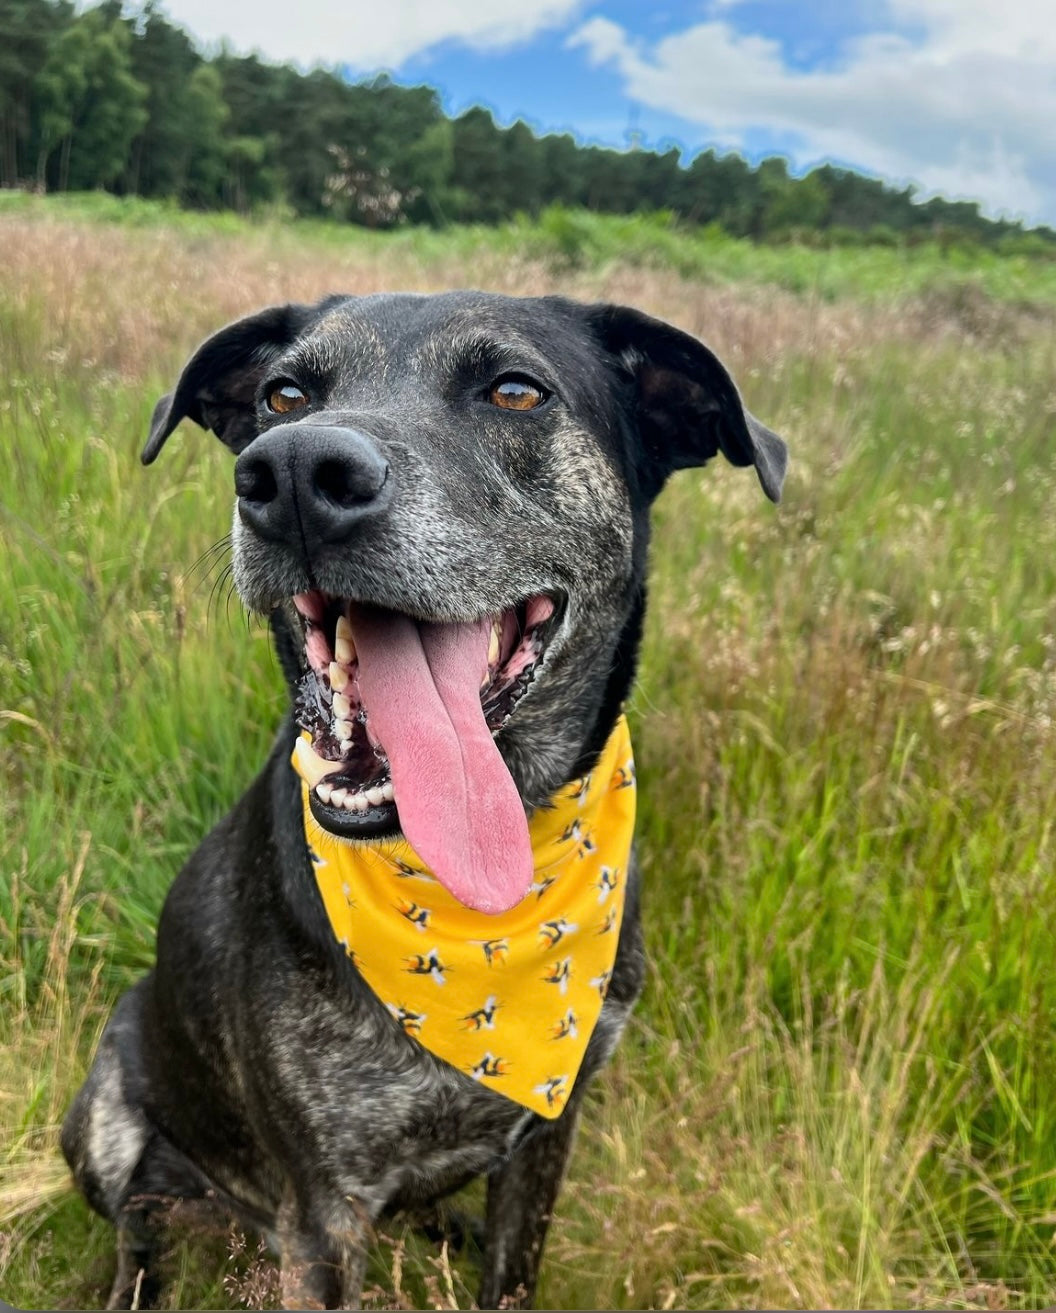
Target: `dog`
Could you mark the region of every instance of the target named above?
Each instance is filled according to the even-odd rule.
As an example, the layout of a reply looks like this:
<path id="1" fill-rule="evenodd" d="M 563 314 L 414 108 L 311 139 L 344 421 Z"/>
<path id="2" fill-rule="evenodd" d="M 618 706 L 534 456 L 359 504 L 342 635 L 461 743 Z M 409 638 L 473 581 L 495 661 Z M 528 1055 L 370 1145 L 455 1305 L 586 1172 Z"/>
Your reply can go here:
<path id="1" fill-rule="evenodd" d="M 212 431 L 235 455 L 234 580 L 245 607 L 269 619 L 292 701 L 262 773 L 179 871 L 159 918 L 156 967 L 120 999 L 62 1128 L 62 1150 L 88 1203 L 117 1226 L 118 1263 L 110 1307 L 148 1306 L 158 1300 L 158 1231 L 167 1201 L 209 1198 L 270 1238 L 280 1258 L 282 1300 L 287 1307 L 358 1307 L 371 1224 L 385 1211 L 425 1205 L 487 1174 L 480 1307 L 528 1307 L 586 1084 L 611 1054 L 643 984 L 638 879 L 630 847 L 635 776 L 620 712 L 632 685 L 643 621 L 650 506 L 672 472 L 722 455 L 735 466 L 754 466 L 766 496 L 778 501 L 787 464 L 785 443 L 750 414 L 718 358 L 690 335 L 626 306 L 457 292 L 344 296 L 270 308 L 225 327 L 193 353 L 172 393 L 157 402 L 142 460 L 150 465 L 183 418 Z M 444 1049 L 428 1040 L 442 1005 Z"/>

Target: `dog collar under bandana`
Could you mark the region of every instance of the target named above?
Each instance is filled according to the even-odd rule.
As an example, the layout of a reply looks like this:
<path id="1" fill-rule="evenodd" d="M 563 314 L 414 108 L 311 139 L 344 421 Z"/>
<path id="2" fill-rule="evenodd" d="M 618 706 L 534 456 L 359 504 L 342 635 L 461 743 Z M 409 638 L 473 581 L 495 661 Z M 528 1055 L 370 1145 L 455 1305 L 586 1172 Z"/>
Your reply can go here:
<path id="1" fill-rule="evenodd" d="M 635 775 L 627 722 L 621 715 L 592 773 L 564 787 L 529 822 L 536 878 L 525 899 L 497 917 L 465 907 L 443 888 L 402 838 L 373 845 L 344 843 L 321 828 L 310 812 L 307 784 L 302 787 L 305 834 L 317 882 L 334 933 L 369 986 L 407 1033 L 435 1055 L 490 1088 L 549 1118 L 559 1115 L 572 1088 L 607 991 L 618 944 L 635 813 Z"/>

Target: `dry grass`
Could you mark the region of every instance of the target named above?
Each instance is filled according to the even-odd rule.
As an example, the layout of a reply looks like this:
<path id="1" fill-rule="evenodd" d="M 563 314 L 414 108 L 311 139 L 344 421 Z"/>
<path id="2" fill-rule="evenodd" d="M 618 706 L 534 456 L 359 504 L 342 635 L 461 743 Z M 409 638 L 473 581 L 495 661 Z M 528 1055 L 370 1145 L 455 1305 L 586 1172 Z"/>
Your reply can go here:
<path id="1" fill-rule="evenodd" d="M 226 321 L 283 300 L 311 301 L 336 290 L 360 296 L 390 290 L 434 291 L 473 285 L 513 295 L 560 295 L 633 304 L 705 338 L 735 370 L 762 368 L 770 361 L 803 353 L 819 357 L 866 354 L 880 340 L 933 341 L 937 333 L 961 335 L 957 304 L 940 294 L 904 305 L 865 307 L 850 301 L 827 303 L 771 288 L 728 288 L 690 282 L 669 271 L 612 267 L 599 271 L 559 271 L 485 247 L 476 253 L 424 258 L 409 243 L 391 247 L 352 235 L 346 243 L 305 244 L 295 230 L 248 229 L 234 237 L 220 234 L 189 240 L 164 227 L 116 231 L 70 221 L 8 218 L 3 222 L 4 248 L 2 262 L 7 313 L 33 325 L 34 334 L 12 333 L 4 345 L 15 352 L 21 342 L 43 347 L 48 365 L 136 384 L 161 365 L 178 369 L 191 346 Z M 1018 326 L 1023 315 L 970 294 L 964 298 L 990 306 L 988 328 Z M 972 322 L 986 319 L 980 304 Z M 17 361 L 34 366 L 40 358 Z"/>

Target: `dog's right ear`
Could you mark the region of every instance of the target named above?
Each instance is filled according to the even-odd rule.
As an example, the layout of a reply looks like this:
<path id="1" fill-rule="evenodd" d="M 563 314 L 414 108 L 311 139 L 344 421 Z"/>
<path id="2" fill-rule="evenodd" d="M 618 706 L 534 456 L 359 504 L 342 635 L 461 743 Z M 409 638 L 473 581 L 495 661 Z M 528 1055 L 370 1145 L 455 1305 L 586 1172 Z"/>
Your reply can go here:
<path id="1" fill-rule="evenodd" d="M 255 402 L 257 389 L 273 358 L 290 345 L 319 314 L 320 306 L 289 304 L 270 308 L 229 325 L 200 345 L 185 367 L 174 392 L 161 398 L 154 409 L 148 438 L 140 458 L 145 466 L 153 462 L 171 433 L 185 416 L 214 433 L 237 455 L 256 437 Z"/>

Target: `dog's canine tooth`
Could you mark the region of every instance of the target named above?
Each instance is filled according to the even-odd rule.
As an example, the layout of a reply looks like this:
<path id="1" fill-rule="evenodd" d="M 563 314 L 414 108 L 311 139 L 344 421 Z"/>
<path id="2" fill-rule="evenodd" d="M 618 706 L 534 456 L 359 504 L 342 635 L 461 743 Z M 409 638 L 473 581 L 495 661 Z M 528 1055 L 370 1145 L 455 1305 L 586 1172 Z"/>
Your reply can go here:
<path id="1" fill-rule="evenodd" d="M 489 666 L 493 665 L 498 661 L 500 653 L 500 622 L 496 620 L 493 624 L 489 643 L 488 656 L 488 662 Z"/>
<path id="2" fill-rule="evenodd" d="M 335 692 L 333 696 L 333 709 L 335 717 L 341 721 L 348 721 L 352 713 L 352 707 L 349 698 L 344 694 L 340 692 Z"/>
<path id="3" fill-rule="evenodd" d="M 295 748 L 300 772 L 310 788 L 317 786 L 319 782 L 328 775 L 333 773 L 337 763 L 321 758 L 304 738 L 299 737 L 296 741 Z"/>
<path id="4" fill-rule="evenodd" d="M 335 648 L 334 652 L 337 662 L 348 665 L 355 659 L 356 655 L 351 626 L 346 616 L 341 615 L 337 622 L 335 637 Z"/>
<path id="5" fill-rule="evenodd" d="M 331 688 L 335 694 L 341 693 L 347 688 L 350 681 L 349 671 L 337 661 L 331 661 L 329 668 L 329 676 Z"/>

